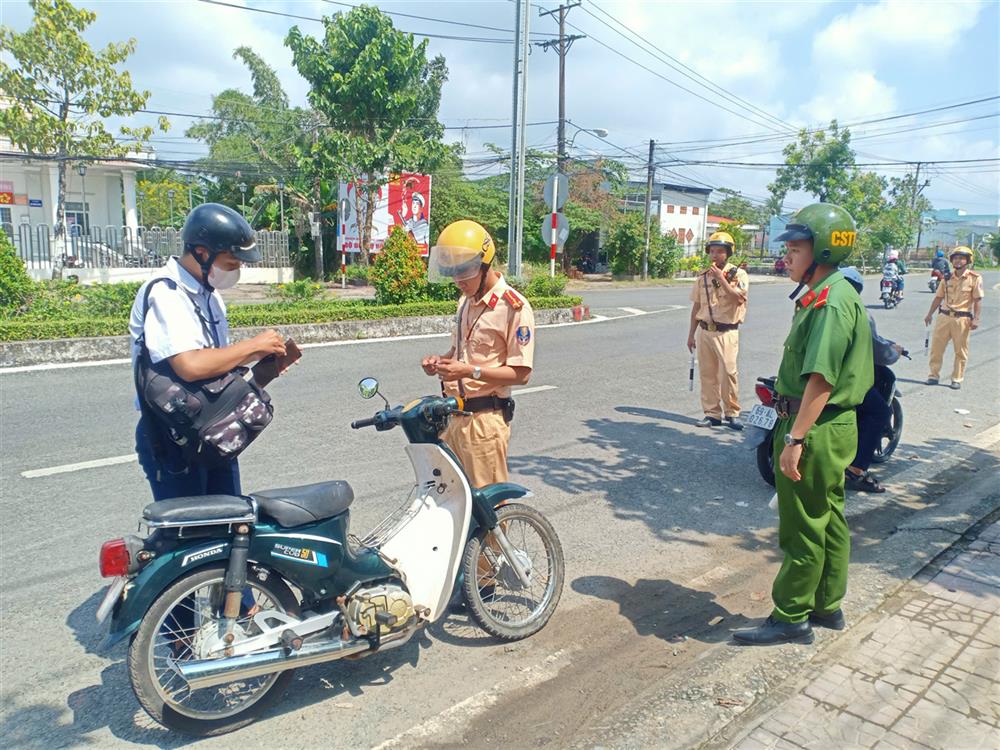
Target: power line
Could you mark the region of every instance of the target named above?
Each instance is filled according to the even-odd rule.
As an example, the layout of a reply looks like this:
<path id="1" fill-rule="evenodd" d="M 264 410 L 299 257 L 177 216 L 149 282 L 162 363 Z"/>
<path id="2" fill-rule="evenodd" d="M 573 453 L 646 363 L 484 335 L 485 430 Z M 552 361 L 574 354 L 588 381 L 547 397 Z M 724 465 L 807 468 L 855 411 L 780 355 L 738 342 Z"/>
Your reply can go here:
<path id="1" fill-rule="evenodd" d="M 795 127 L 710 80 L 700 73 L 671 55 L 608 13 L 596 3 L 590 3 L 593 7 L 648 47 L 652 48 L 657 53 L 651 53 L 636 42 L 615 29 L 606 22 L 599 18 L 587 8 L 582 8 L 585 12 L 600 23 L 615 32 L 640 49 L 652 55 L 685 77 L 715 94 L 720 95 L 733 104 L 742 105 L 757 113 L 767 120 L 774 123 L 787 130 L 794 132 Z"/>
<path id="2" fill-rule="evenodd" d="M 197 0 L 204 3 L 241 10 L 254 12 L 283 17 L 322 23 L 323 19 L 250 6 L 243 6 L 217 0 Z M 423 32 L 409 31 L 397 28 L 398 31 L 416 36 L 467 42 L 502 44 L 512 44 L 512 39 L 504 39 L 448 35 Z"/>
<path id="3" fill-rule="evenodd" d="M 452 25 L 469 28 L 507 33 L 513 33 L 513 29 L 489 26 L 447 19 L 434 18 L 420 15 L 410 14 L 398 11 L 391 11 L 379 8 L 380 12 L 387 15 Z M 338 2 L 334 0 L 322 0 L 327 4 L 350 8 L 356 8 L 360 6 L 344 2 Z M 544 36 L 544 32 L 530 32 L 530 35 L 537 36 Z"/>

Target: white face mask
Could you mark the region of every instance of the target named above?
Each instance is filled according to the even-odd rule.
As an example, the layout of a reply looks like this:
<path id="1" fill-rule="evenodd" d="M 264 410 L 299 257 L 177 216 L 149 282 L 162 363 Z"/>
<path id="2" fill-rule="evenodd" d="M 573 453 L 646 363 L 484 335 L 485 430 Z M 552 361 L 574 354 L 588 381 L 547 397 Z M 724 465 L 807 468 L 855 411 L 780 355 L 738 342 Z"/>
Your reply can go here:
<path id="1" fill-rule="evenodd" d="M 208 282 L 213 288 L 222 290 L 231 288 L 236 285 L 240 277 L 240 267 L 232 270 L 224 270 L 213 264 L 208 275 Z"/>

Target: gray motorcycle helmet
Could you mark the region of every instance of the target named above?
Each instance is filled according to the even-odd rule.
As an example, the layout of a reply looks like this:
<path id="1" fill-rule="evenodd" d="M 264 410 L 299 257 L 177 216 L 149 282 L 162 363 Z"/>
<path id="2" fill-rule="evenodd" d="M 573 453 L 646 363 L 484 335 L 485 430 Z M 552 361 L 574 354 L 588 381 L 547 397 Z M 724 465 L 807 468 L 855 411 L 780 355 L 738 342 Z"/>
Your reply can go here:
<path id="1" fill-rule="evenodd" d="M 855 288 L 859 295 L 862 293 L 864 285 L 863 277 L 855 266 L 850 266 L 839 269 L 841 273 L 845 278 Z"/>

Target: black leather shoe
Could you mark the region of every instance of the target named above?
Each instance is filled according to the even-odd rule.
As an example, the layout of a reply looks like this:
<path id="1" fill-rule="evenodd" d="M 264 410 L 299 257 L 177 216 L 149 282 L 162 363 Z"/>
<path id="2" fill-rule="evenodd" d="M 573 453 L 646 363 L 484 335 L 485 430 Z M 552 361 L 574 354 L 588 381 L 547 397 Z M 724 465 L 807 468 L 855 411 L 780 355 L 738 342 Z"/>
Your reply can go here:
<path id="1" fill-rule="evenodd" d="M 950 383 L 950 388 L 954 390 L 958 390 L 961 389 L 961 383 L 959 382 L 954 381 Z"/>
<path id="2" fill-rule="evenodd" d="M 814 641 L 814 634 L 808 620 L 798 623 L 788 623 L 776 620 L 770 615 L 761 626 L 751 629 L 733 632 L 733 639 L 740 645 L 769 645 L 783 643 L 796 643 L 809 644 Z"/>
<path id="3" fill-rule="evenodd" d="M 827 614 L 810 613 L 808 620 L 813 626 L 839 631 L 844 630 L 846 626 L 845 618 L 842 610 L 840 609 Z"/>
<path id="4" fill-rule="evenodd" d="M 744 424 L 740 418 L 737 416 L 735 417 L 726 417 L 726 421 L 731 429 L 738 431 L 742 431 L 744 428 Z"/>
<path id="5" fill-rule="evenodd" d="M 926 385 L 938 385 L 939 383 L 939 379 L 930 377 L 926 380 Z"/>
<path id="6" fill-rule="evenodd" d="M 705 416 L 703 419 L 696 423 L 696 426 L 703 427 L 717 427 L 722 425 L 722 420 L 709 416 Z"/>

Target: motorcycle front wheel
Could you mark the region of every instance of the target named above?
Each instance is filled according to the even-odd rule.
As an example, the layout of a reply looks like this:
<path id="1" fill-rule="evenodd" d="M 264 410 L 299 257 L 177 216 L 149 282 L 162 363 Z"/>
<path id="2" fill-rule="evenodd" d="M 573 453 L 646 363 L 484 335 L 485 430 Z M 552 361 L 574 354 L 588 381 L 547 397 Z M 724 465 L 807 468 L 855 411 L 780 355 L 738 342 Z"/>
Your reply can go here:
<path id="1" fill-rule="evenodd" d="M 225 567 L 212 566 L 194 572 L 182 578 L 161 594 L 145 615 L 128 651 L 128 671 L 135 695 L 145 711 L 155 720 L 170 729 L 190 735 L 211 736 L 231 732 L 253 721 L 259 713 L 281 696 L 294 674 L 293 670 L 240 680 L 225 684 L 194 690 L 190 689 L 177 668 L 180 663 L 206 658 L 205 652 L 217 638 L 224 596 Z M 275 575 L 269 575 L 262 581 L 256 576 L 248 578 L 236 627 L 241 635 L 250 636 L 260 633 L 251 616 L 258 611 L 276 610 L 298 616 L 298 602 L 288 586 Z"/>
<path id="2" fill-rule="evenodd" d="M 543 628 L 554 612 L 561 595 L 565 573 L 563 552 L 554 528 L 540 512 L 526 505 L 513 503 L 497 508 L 497 518 L 521 565 L 528 572 L 529 585 L 523 585 L 513 568 L 505 558 L 491 532 L 480 531 L 468 542 L 463 559 L 463 593 L 469 610 L 476 623 L 492 636 L 505 641 L 515 641 L 531 636 Z"/>

